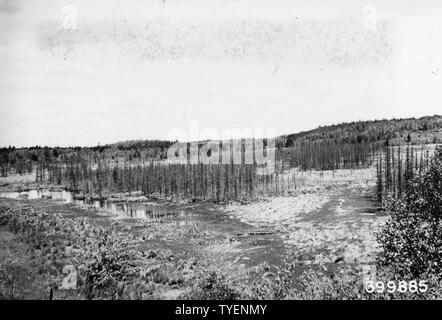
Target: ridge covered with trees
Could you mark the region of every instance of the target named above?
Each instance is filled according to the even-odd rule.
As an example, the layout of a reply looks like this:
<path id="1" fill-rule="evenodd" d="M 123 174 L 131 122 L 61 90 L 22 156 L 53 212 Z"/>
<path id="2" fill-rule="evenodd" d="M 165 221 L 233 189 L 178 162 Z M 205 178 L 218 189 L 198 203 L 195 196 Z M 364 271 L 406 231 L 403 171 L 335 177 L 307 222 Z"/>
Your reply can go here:
<path id="1" fill-rule="evenodd" d="M 415 142 L 418 144 L 422 142 L 427 143 L 436 143 L 442 141 L 441 128 L 442 130 L 442 116 L 438 115 L 416 118 L 366 121 L 344 123 L 321 127 L 311 130 L 293 134 L 286 135 L 281 137 L 281 142 L 283 142 L 285 147 L 291 147 L 297 144 L 301 144 L 311 142 L 321 142 L 331 144 L 344 144 L 367 143 L 390 140 L 390 143 L 397 145 L 402 144 L 408 140 L 420 140 Z"/>

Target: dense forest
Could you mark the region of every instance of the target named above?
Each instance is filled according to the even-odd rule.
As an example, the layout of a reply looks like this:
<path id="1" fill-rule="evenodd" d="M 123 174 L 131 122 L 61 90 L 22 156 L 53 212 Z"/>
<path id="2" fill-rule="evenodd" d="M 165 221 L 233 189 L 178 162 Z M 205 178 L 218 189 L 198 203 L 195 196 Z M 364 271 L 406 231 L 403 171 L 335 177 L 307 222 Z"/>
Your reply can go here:
<path id="1" fill-rule="evenodd" d="M 441 130 L 442 128 L 442 116 L 436 115 L 419 118 L 365 121 L 346 123 L 322 127 L 312 130 L 289 135 L 281 137 L 281 143 L 288 147 L 309 142 L 318 141 L 330 144 L 342 144 L 366 143 L 390 140 L 390 143 L 395 145 L 402 144 L 408 140 L 413 140 L 416 144 L 425 143 L 433 143 L 442 142 Z"/>

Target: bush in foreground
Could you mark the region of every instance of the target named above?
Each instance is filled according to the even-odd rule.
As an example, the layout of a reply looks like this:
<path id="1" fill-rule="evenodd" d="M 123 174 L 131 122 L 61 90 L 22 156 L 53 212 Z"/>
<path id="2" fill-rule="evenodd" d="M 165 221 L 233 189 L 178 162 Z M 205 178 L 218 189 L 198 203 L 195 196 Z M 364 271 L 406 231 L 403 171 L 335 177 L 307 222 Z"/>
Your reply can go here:
<path id="1" fill-rule="evenodd" d="M 441 278 L 442 274 L 442 148 L 438 146 L 427 169 L 410 181 L 412 187 L 405 197 L 398 199 L 390 198 L 386 200 L 387 205 L 386 209 L 389 214 L 389 219 L 383 229 L 376 235 L 381 246 L 382 250 L 378 257 L 379 266 L 389 266 L 395 274 L 399 275 L 405 279 L 413 279 L 425 277 L 432 277 Z"/>

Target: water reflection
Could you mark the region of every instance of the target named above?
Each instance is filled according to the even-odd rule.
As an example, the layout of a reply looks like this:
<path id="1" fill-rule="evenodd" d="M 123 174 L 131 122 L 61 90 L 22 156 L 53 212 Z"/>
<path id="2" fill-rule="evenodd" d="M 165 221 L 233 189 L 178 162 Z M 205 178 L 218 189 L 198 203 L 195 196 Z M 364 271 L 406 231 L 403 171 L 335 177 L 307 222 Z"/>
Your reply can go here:
<path id="1" fill-rule="evenodd" d="M 28 190 L 30 191 L 16 192 L 0 192 L 0 197 L 12 198 L 13 199 L 23 198 L 32 199 L 38 199 L 47 197 L 56 200 L 62 200 L 68 203 L 73 203 L 73 193 L 71 192 L 62 190 L 62 191 L 37 190 Z"/>
<path id="2" fill-rule="evenodd" d="M 177 217 L 183 217 L 188 214 L 183 210 L 178 211 L 169 210 L 148 204 L 136 203 L 116 203 L 103 200 L 96 200 L 90 201 L 74 199 L 74 194 L 71 192 L 63 190 L 59 191 L 39 190 L 28 190 L 30 191 L 16 192 L 0 192 L 0 197 L 16 199 L 22 198 L 31 199 L 40 199 L 44 198 L 56 200 L 79 205 L 84 205 L 98 209 L 103 209 L 119 217 L 126 218 L 133 218 L 151 220 L 158 220 Z"/>

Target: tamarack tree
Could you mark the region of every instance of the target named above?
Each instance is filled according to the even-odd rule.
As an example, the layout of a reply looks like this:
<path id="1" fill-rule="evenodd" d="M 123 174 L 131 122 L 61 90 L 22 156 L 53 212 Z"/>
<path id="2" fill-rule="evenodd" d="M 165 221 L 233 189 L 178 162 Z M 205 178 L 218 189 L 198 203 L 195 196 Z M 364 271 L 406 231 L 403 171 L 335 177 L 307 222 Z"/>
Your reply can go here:
<path id="1" fill-rule="evenodd" d="M 390 196 L 403 199 L 408 202 L 410 193 L 413 187 L 411 182 L 415 177 L 423 172 L 429 165 L 430 154 L 430 150 L 422 146 L 411 146 L 408 143 L 404 151 L 401 146 L 391 147 L 387 143 L 385 147 L 378 155 L 377 166 L 377 200 L 380 206 L 383 207 L 385 198 Z"/>
<path id="2" fill-rule="evenodd" d="M 290 168 L 297 168 L 301 170 L 333 170 L 343 168 L 357 168 L 371 165 L 373 157 L 380 144 L 363 144 L 333 145 L 318 143 L 313 143 L 296 148 L 280 148 L 275 150 L 275 160 L 263 165 L 257 163 L 254 156 L 252 163 L 245 163 L 245 144 L 241 148 L 241 164 L 233 163 L 233 156 L 227 161 L 222 161 L 218 164 L 189 163 L 179 164 L 161 160 L 154 160 L 146 161 L 125 156 L 122 160 L 115 160 L 97 152 L 87 152 L 83 150 L 65 155 L 47 165 L 47 174 L 49 182 L 66 185 L 73 190 L 91 193 L 104 194 L 108 192 L 125 192 L 140 191 L 147 196 L 172 197 L 198 200 L 225 201 L 256 198 L 262 196 L 274 196 L 291 194 L 297 190 L 301 182 L 294 174 L 288 174 Z M 263 167 L 270 168 L 269 174 L 259 174 Z"/>

